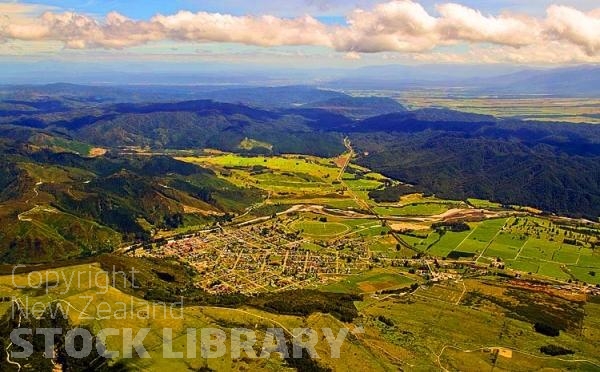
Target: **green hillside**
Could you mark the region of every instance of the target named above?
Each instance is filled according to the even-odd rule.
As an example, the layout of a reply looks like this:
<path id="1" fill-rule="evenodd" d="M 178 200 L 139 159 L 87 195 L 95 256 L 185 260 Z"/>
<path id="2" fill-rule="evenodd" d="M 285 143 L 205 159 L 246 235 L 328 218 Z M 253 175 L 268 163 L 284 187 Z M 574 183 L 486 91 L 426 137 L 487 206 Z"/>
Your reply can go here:
<path id="1" fill-rule="evenodd" d="M 163 230 L 185 230 L 190 227 L 206 225 L 229 218 L 228 214 L 242 211 L 262 198 L 262 192 L 251 188 L 241 188 L 215 176 L 213 172 L 196 165 L 181 162 L 165 156 L 148 157 L 140 156 L 105 156 L 97 158 L 85 158 L 73 153 L 54 153 L 47 150 L 32 150 L 25 146 L 6 150 L 0 170 L 3 185 L 0 201 L 0 221 L 3 227 L 0 233 L 0 256 L 4 262 L 42 262 L 89 255 L 115 250 L 124 242 L 144 241 Z"/>

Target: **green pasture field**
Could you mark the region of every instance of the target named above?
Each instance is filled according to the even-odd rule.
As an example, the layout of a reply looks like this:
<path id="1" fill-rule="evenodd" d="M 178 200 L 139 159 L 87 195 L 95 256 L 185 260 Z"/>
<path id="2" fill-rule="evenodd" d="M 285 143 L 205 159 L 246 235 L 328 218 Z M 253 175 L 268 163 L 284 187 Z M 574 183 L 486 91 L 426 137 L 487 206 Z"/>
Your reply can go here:
<path id="1" fill-rule="evenodd" d="M 417 237 L 409 235 L 403 234 L 399 234 L 401 237 L 403 241 L 414 247 L 418 247 L 423 240 L 427 238 L 420 237 Z"/>
<path id="2" fill-rule="evenodd" d="M 492 240 L 498 235 L 500 230 L 506 223 L 508 219 L 490 219 L 477 224 L 471 224 L 471 232 L 459 243 L 455 249 L 456 250 L 461 252 L 474 253 L 480 254 L 486 249 Z"/>
<path id="3" fill-rule="evenodd" d="M 304 241 L 301 246 L 300 248 L 306 250 L 313 252 L 318 252 L 322 250 L 324 248 L 314 243 L 308 241 Z"/>
<path id="4" fill-rule="evenodd" d="M 543 276 L 561 280 L 568 280 L 571 276 L 565 272 L 566 270 L 561 269 L 561 264 L 553 262 L 540 262 L 538 271 L 537 273 Z"/>
<path id="5" fill-rule="evenodd" d="M 384 269 L 378 269 L 355 275 L 346 276 L 338 282 L 327 285 L 321 288 L 326 291 L 342 293 L 371 293 L 382 290 L 389 289 L 394 289 L 411 286 L 415 281 L 396 270 Z"/>
<path id="6" fill-rule="evenodd" d="M 500 97 L 496 98 L 490 97 L 481 98 L 473 97 L 449 96 L 447 91 L 429 91 L 420 91 L 404 92 L 400 95 L 402 102 L 411 108 L 419 108 L 435 106 L 448 108 L 466 112 L 493 115 L 499 117 L 518 117 L 528 120 L 553 121 L 559 121 L 577 123 L 600 123 L 600 119 L 587 116 L 600 112 L 600 100 L 584 98 L 560 98 L 548 97 L 538 98 L 534 97 L 512 98 Z"/>
<path id="7" fill-rule="evenodd" d="M 449 283 L 447 284 L 436 284 L 429 287 L 423 287 L 419 288 L 415 294 L 416 295 L 449 303 L 456 303 L 461 298 L 463 291 L 463 287 L 453 283 Z"/>
<path id="8" fill-rule="evenodd" d="M 506 218 L 486 220 L 478 223 L 470 223 L 472 230 L 458 233 L 452 232 L 446 232 L 439 241 L 426 252 L 435 257 L 447 257 L 451 252 L 455 251 L 475 254 L 475 258 L 480 255 L 480 263 L 490 262 L 498 258 L 505 262 L 507 268 L 518 271 L 560 280 L 576 279 L 583 282 L 595 284 L 600 283 L 600 252 L 596 253 L 588 247 L 579 247 L 562 243 L 563 237 L 556 226 L 550 221 L 537 217 Z M 404 240 L 416 248 L 424 248 L 437 240 L 437 234 L 429 233 L 425 239 L 406 235 L 402 236 Z M 598 271 L 598 277 L 589 273 Z"/>
<path id="9" fill-rule="evenodd" d="M 506 265 L 511 269 L 527 273 L 531 272 L 532 273 L 538 273 L 538 271 L 540 266 L 540 262 L 535 260 L 520 257 L 515 260 L 510 260 L 506 261 Z"/>
<path id="10" fill-rule="evenodd" d="M 92 150 L 92 146 L 86 143 L 54 137 L 47 137 L 49 138 L 44 138 L 41 142 L 46 145 L 54 148 L 58 150 L 74 152 L 82 156 L 88 156 Z"/>
<path id="11" fill-rule="evenodd" d="M 504 245 L 520 249 L 521 247 L 530 246 L 534 244 L 532 241 L 533 238 L 529 239 L 522 235 L 509 232 L 502 231 L 494 238 L 494 242 L 501 245 Z"/>
<path id="12" fill-rule="evenodd" d="M 579 258 L 578 265 L 582 267 L 585 267 L 596 268 L 600 269 L 600 252 L 594 252 L 594 254 L 591 253 L 591 250 L 587 250 L 586 252 L 582 252 L 580 257 Z"/>
<path id="13" fill-rule="evenodd" d="M 449 209 L 453 208 L 453 204 L 445 203 L 426 202 L 424 203 L 419 203 L 409 204 L 401 207 L 381 206 L 375 208 L 375 212 L 383 216 L 428 216 L 441 214 L 448 211 Z"/>
<path id="14" fill-rule="evenodd" d="M 560 243 L 551 241 L 543 240 L 535 238 L 530 238 L 527 242 L 523 247 L 520 256 L 537 259 L 550 261 L 553 259 L 555 252 L 559 250 L 561 246 Z"/>
<path id="15" fill-rule="evenodd" d="M 317 195 L 332 194 L 336 192 L 336 188 L 331 184 L 319 178 L 309 180 L 302 178 L 295 174 L 291 174 L 273 173 L 271 172 L 253 175 L 248 172 L 242 171 L 236 171 L 239 179 L 246 186 L 253 186 L 267 191 L 276 192 L 281 192 L 306 195 L 317 194 Z"/>
<path id="16" fill-rule="evenodd" d="M 335 208 L 340 209 L 359 209 L 360 207 L 354 199 L 342 197 L 338 198 L 316 197 L 314 198 L 293 198 L 276 198 L 270 199 L 270 202 L 274 204 L 290 204 L 288 205 L 304 204 L 323 205 L 327 207 Z"/>
<path id="17" fill-rule="evenodd" d="M 389 235 L 374 237 L 371 243 L 370 241 L 369 248 L 373 251 L 381 252 L 383 253 L 396 252 L 396 247 L 397 241 L 393 237 Z"/>
<path id="18" fill-rule="evenodd" d="M 365 190 L 351 190 L 351 194 L 355 196 L 359 199 L 373 206 L 374 205 L 376 205 L 377 204 L 368 197 L 369 191 Z M 349 194 L 347 191 L 345 194 Z"/>
<path id="19" fill-rule="evenodd" d="M 332 160 L 318 157 L 294 155 L 271 156 L 245 156 L 233 154 L 219 154 L 219 155 L 196 157 L 180 157 L 179 160 L 195 163 L 214 169 L 220 176 L 239 186 L 259 188 L 272 194 L 275 198 L 289 195 L 289 199 L 320 198 L 326 198 L 331 195 L 339 195 L 341 200 L 344 196 L 338 194 L 343 186 L 335 183 L 341 169 Z M 351 201 L 350 196 L 346 196 L 347 202 L 343 203 L 336 202 L 343 208 L 357 208 L 356 203 Z"/>
<path id="20" fill-rule="evenodd" d="M 381 226 L 380 222 L 374 219 L 347 219 L 339 218 L 335 220 L 344 224 L 354 229 L 362 229 L 371 228 L 375 226 Z"/>
<path id="21" fill-rule="evenodd" d="M 467 202 L 474 206 L 475 208 L 490 209 L 495 209 L 502 208 L 502 204 L 496 203 L 481 199 L 470 198 L 466 200 L 468 201 Z"/>
<path id="22" fill-rule="evenodd" d="M 292 226 L 294 229 L 302 231 L 304 235 L 316 237 L 333 237 L 347 233 L 351 231 L 350 227 L 344 224 L 337 222 L 330 222 L 308 221 L 304 220 L 295 222 Z"/>
<path id="23" fill-rule="evenodd" d="M 569 265 L 568 268 L 569 272 L 577 279 L 582 282 L 596 285 L 600 283 L 600 268 L 594 268 L 577 266 L 573 266 Z"/>
<path id="24" fill-rule="evenodd" d="M 488 247 L 483 254 L 485 256 L 491 258 L 499 258 L 505 261 L 513 259 L 517 256 L 519 249 L 516 247 L 500 243 L 493 241 Z"/>
<path id="25" fill-rule="evenodd" d="M 350 189 L 355 190 L 373 190 L 379 188 L 382 184 L 380 181 L 367 179 L 347 179 L 349 180 L 344 179 L 344 182 Z"/>
<path id="26" fill-rule="evenodd" d="M 465 231 L 457 233 L 453 232 L 447 232 L 442 236 L 440 240 L 427 251 L 430 255 L 440 257 L 445 257 L 451 252 L 457 249 L 461 242 L 467 238 L 472 231 Z"/>
<path id="27" fill-rule="evenodd" d="M 337 176 L 340 170 L 331 160 L 309 156 L 303 156 L 289 155 L 273 157 L 266 157 L 262 156 L 250 157 L 233 154 L 222 155 L 203 157 L 191 157 L 179 158 L 184 161 L 217 165 L 225 167 L 244 167 L 263 166 L 273 170 L 293 172 L 300 172 L 319 177 L 330 177 L 333 181 Z"/>
<path id="28" fill-rule="evenodd" d="M 515 260 L 506 260 L 506 265 L 511 269 L 526 273 L 531 273 L 559 280 L 567 280 L 573 278 L 585 283 L 594 284 L 600 284 L 600 268 L 585 266 L 585 263 L 575 263 L 576 261 L 571 264 L 557 261 L 540 261 L 539 259 L 520 257 Z M 582 255 L 581 257 L 587 257 Z"/>
<path id="29" fill-rule="evenodd" d="M 388 227 L 384 227 L 378 224 L 374 224 L 368 227 L 361 228 L 355 232 L 356 236 L 365 237 L 378 237 L 387 235 L 389 229 Z"/>
<path id="30" fill-rule="evenodd" d="M 554 252 L 553 261 L 559 262 L 565 264 L 577 264 L 578 261 L 580 256 L 579 252 L 571 252 L 565 249 L 566 247 L 567 246 L 562 246 L 560 250 Z"/>
<path id="31" fill-rule="evenodd" d="M 308 187 L 322 187 L 330 184 L 324 182 L 319 178 L 316 180 L 308 180 L 301 177 L 294 173 L 287 174 L 277 173 L 264 173 L 262 174 L 258 174 L 253 176 L 254 179 L 258 180 L 261 184 L 266 185 L 280 186 L 295 187 L 299 187 L 303 188 Z"/>
<path id="32" fill-rule="evenodd" d="M 501 219 L 493 219 L 487 220 L 477 224 L 469 238 L 473 240 L 485 243 L 489 243 L 507 223 L 510 219 L 499 218 Z"/>
<path id="33" fill-rule="evenodd" d="M 428 247 L 440 238 L 439 234 L 436 232 L 431 232 L 425 239 L 421 240 L 419 245 L 424 249 Z"/>
<path id="34" fill-rule="evenodd" d="M 469 238 L 466 238 L 462 243 L 457 246 L 456 250 L 462 252 L 477 254 L 479 254 L 485 250 L 489 243 L 477 241 Z"/>

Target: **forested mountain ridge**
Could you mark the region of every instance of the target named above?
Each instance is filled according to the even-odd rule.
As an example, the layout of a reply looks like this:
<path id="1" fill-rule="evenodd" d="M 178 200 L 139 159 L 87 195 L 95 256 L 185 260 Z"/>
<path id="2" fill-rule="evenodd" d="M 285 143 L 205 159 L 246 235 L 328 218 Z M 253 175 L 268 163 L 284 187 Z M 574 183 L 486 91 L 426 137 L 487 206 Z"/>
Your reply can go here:
<path id="1" fill-rule="evenodd" d="M 318 108 L 347 116 L 352 118 L 361 119 L 367 118 L 384 114 L 403 112 L 407 109 L 392 98 L 380 97 L 353 97 L 347 96 L 345 97 L 338 97 L 325 100 L 313 102 L 300 106 L 306 108 Z"/>
<path id="2" fill-rule="evenodd" d="M 422 189 L 439 197 L 458 200 L 474 197 L 509 204 L 532 206 L 546 211 L 596 220 L 600 214 L 600 157 L 596 154 L 592 156 L 570 155 L 559 148 L 547 145 L 530 146 L 516 141 L 495 140 L 453 134 L 428 132 L 417 134 L 401 134 L 373 133 L 351 135 L 352 140 L 360 154 L 358 162 L 390 177 L 417 185 Z M 595 144 L 594 151 L 599 151 Z"/>
<path id="3" fill-rule="evenodd" d="M 290 110 L 278 111 L 268 111 L 237 104 L 221 103 L 207 100 L 170 103 L 127 103 L 92 107 L 88 110 L 75 109 L 59 113 L 37 112 L 16 117 L 5 117 L 3 121 L 12 126 L 14 132 L 14 126 L 55 131 L 80 141 L 107 147 L 129 146 L 148 147 L 155 149 L 217 148 L 229 151 L 237 151 L 241 142 L 248 138 L 271 144 L 273 153 L 303 153 L 324 156 L 332 156 L 343 151 L 340 136 L 334 133 L 324 133 L 319 127 L 326 127 L 327 115 L 335 115 L 325 111 L 320 115 L 309 117 L 303 116 L 301 111 Z M 346 123 L 351 120 L 339 115 Z"/>

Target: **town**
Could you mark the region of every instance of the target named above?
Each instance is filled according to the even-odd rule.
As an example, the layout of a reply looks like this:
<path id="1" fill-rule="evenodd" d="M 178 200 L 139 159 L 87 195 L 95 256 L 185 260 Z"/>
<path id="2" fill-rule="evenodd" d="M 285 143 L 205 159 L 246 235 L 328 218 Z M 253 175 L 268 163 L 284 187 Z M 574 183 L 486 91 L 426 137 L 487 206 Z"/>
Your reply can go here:
<path id="1" fill-rule="evenodd" d="M 197 270 L 202 280 L 196 285 L 210 293 L 224 293 L 237 292 L 247 294 L 267 291 L 286 290 L 318 286 L 336 280 L 336 276 L 360 273 L 372 267 L 372 261 L 364 239 L 351 237 L 335 241 L 330 241 L 318 250 L 307 249 L 304 244 L 310 241 L 300 236 L 299 232 L 286 232 L 280 224 L 276 221 L 238 228 L 232 227 L 222 227 L 200 235 L 177 240 L 170 240 L 150 250 L 139 249 L 131 253 L 137 256 L 147 256 L 182 260 Z"/>

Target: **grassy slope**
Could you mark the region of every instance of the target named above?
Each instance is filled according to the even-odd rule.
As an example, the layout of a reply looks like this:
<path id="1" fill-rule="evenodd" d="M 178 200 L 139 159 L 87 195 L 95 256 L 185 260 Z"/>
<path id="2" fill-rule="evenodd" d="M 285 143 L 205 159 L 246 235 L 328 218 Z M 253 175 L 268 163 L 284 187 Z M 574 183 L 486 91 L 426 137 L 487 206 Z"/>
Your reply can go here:
<path id="1" fill-rule="evenodd" d="M 104 327 L 132 328 L 134 333 L 145 326 L 153 329 L 143 342 L 152 359 L 135 359 L 126 361 L 132 367 L 155 371 L 170 369 L 199 368 L 206 364 L 215 370 L 249 368 L 256 370 L 282 369 L 284 363 L 275 357 L 268 360 L 232 359 L 226 357 L 206 360 L 199 357 L 192 359 L 162 359 L 162 327 L 174 328 L 175 351 L 184 351 L 186 343 L 184 335 L 185 328 L 219 327 L 229 333 L 229 328 L 242 327 L 253 329 L 261 342 L 267 327 L 312 327 L 317 329 L 321 340 L 323 327 L 331 327 L 335 335 L 340 327 L 362 327 L 363 331 L 342 345 L 342 359 L 332 359 L 326 344 L 321 344 L 317 350 L 320 355 L 319 364 L 337 370 L 347 370 L 358 365 L 369 370 L 384 371 L 399 368 L 422 369 L 453 368 L 479 365 L 483 369 L 491 368 L 492 364 L 489 353 L 478 352 L 466 353 L 461 351 L 493 347 L 509 348 L 513 350 L 512 358 L 501 357 L 496 362 L 498 367 L 510 370 L 525 370 L 551 367 L 560 368 L 593 369 L 591 364 L 580 362 L 567 362 L 571 359 L 584 359 L 599 363 L 595 348 L 600 336 L 596 330 L 600 320 L 600 304 L 590 302 L 582 305 L 571 299 L 547 295 L 513 287 L 504 282 L 488 279 L 472 279 L 465 282 L 465 293 L 462 287 L 444 286 L 422 287 L 414 294 L 395 299 L 368 298 L 356 304 L 362 315 L 353 324 L 343 323 L 330 316 L 317 313 L 305 317 L 275 314 L 250 308 L 231 309 L 205 306 L 188 306 L 183 309 L 183 317 L 156 312 L 149 320 L 140 315 L 152 304 L 107 285 L 109 279 L 96 264 L 56 268 L 49 277 L 72 277 L 93 278 L 93 282 L 79 281 L 69 287 L 65 281 L 52 282 L 52 287 L 47 293 L 42 290 L 16 290 L 13 285 L 25 286 L 29 285 L 27 273 L 0 277 L 0 296 L 29 297 L 29 303 L 59 301 L 75 325 L 89 325 L 96 332 Z M 527 304 L 534 299 L 548 310 L 546 315 L 554 319 L 563 319 L 571 324 L 558 338 L 550 338 L 534 332 L 531 325 L 542 314 L 526 307 L 513 308 L 514 304 Z M 392 272 L 380 272 L 361 277 L 334 290 L 346 291 L 394 282 L 402 285 L 411 283 L 410 279 L 397 281 Z M 567 361 L 544 358 L 538 348 L 550 343 L 563 345 L 575 351 L 576 355 L 564 357 Z M 124 303 L 129 318 L 121 319 L 111 311 L 99 313 L 101 300 L 121 312 Z M 119 338 L 108 337 L 108 346 L 115 351 L 121 349 Z M 495 303 L 488 303 L 485 296 L 493 296 Z M 583 319 L 583 328 L 579 327 L 576 319 Z M 7 309 L 7 303 L 2 303 L 2 310 Z M 583 313 L 581 306 L 585 306 L 585 315 L 581 318 Z M 89 295 L 93 301 L 88 307 Z M 45 272 L 40 268 L 43 279 Z"/>

